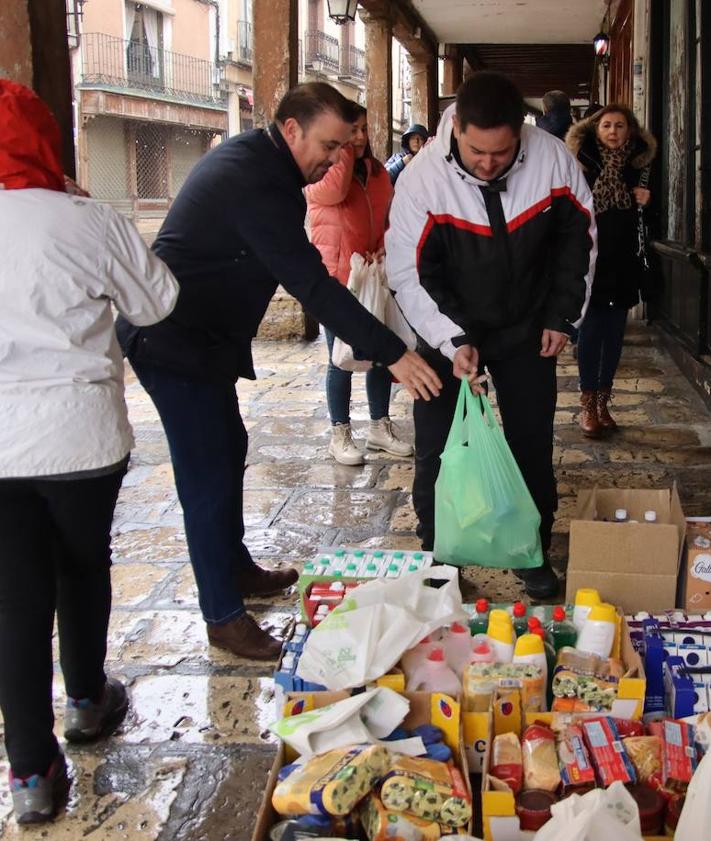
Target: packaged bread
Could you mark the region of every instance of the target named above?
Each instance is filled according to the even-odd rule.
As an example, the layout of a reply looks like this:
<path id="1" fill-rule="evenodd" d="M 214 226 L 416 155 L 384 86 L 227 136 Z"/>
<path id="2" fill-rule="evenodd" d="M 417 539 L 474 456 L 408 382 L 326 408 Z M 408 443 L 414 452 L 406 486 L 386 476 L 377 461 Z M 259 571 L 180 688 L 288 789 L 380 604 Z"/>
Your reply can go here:
<path id="1" fill-rule="evenodd" d="M 493 743 L 490 774 L 508 785 L 514 794 L 518 794 L 522 787 L 523 771 L 522 752 L 520 740 L 515 733 L 506 733 L 495 736 Z"/>
<path id="2" fill-rule="evenodd" d="M 362 802 L 359 808 L 361 824 L 368 841 L 391 841 L 395 839 L 403 841 L 438 841 L 442 835 L 450 833 L 451 829 L 443 826 L 439 823 L 426 820 L 410 814 L 406 814 L 387 809 L 376 795 L 371 793 Z"/>
<path id="3" fill-rule="evenodd" d="M 293 815 L 316 814 L 331 816 L 347 815 L 371 790 L 375 784 L 386 772 L 390 763 L 390 756 L 385 748 L 375 745 L 360 745 L 330 751 L 310 758 L 277 785 L 272 796 L 272 806 L 281 815 Z"/>
<path id="4" fill-rule="evenodd" d="M 400 756 L 396 758 L 383 780 L 379 795 L 383 805 L 389 810 L 411 814 L 426 820 L 443 824 L 449 827 L 459 827 L 468 823 L 472 815 L 471 799 L 461 773 L 451 764 L 425 758 Z"/>
<path id="5" fill-rule="evenodd" d="M 476 663 L 466 666 L 463 677 L 463 700 L 464 710 L 468 712 L 487 712 L 494 692 L 520 689 L 523 709 L 528 712 L 541 712 L 545 696 L 545 684 L 542 670 L 533 664 L 523 663 L 489 664 Z"/>
<path id="6" fill-rule="evenodd" d="M 524 732 L 522 739 L 523 778 L 523 789 L 528 790 L 535 789 L 552 792 L 556 791 L 560 785 L 561 781 L 554 732 L 548 727 L 541 724 L 535 724 L 528 727 Z"/>
<path id="7" fill-rule="evenodd" d="M 638 781 L 655 789 L 661 788 L 663 781 L 663 740 L 657 736 L 631 736 L 623 739 L 623 744 L 637 774 Z"/>

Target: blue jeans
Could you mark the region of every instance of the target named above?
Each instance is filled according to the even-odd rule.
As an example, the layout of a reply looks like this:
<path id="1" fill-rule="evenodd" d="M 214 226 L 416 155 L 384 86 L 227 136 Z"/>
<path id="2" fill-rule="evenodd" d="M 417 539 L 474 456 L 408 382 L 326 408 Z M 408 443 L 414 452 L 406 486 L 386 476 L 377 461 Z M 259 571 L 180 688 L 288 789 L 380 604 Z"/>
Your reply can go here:
<path id="1" fill-rule="evenodd" d="M 591 304 L 579 329 L 577 357 L 579 370 L 581 391 L 593 391 L 611 388 L 622 352 L 628 309 L 595 306 Z"/>
<path id="2" fill-rule="evenodd" d="M 207 623 L 223 623 L 239 617 L 245 610 L 239 584 L 240 573 L 253 567 L 254 563 L 244 543 L 243 484 L 248 438 L 240 413 L 235 386 L 229 382 L 211 382 L 187 378 L 159 366 L 133 363 L 134 371 L 158 410 L 169 444 L 178 495 L 182 506 L 188 547 L 198 589 L 200 609 Z"/>
<path id="3" fill-rule="evenodd" d="M 332 424 L 350 424 L 350 406 L 352 373 L 336 367 L 331 360 L 334 341 L 334 334 L 326 328 L 325 332 L 329 354 L 329 360 L 326 378 L 326 392 L 328 408 Z M 369 369 L 366 373 L 366 390 L 371 420 L 378 420 L 388 416 L 390 399 L 392 378 L 388 369 L 384 367 L 376 366 Z"/>

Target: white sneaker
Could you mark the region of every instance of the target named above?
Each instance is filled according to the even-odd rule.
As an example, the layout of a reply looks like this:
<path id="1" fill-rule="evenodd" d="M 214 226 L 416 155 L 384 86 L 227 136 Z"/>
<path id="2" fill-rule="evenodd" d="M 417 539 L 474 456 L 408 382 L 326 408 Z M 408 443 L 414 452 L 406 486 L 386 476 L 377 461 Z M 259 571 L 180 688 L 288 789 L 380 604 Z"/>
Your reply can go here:
<path id="1" fill-rule="evenodd" d="M 376 421 L 371 420 L 366 445 L 369 450 L 380 450 L 395 456 L 402 457 L 407 457 L 413 455 L 413 449 L 411 444 L 401 440 L 396 436 L 391 418 L 385 417 Z"/>
<path id="2" fill-rule="evenodd" d="M 355 444 L 352 437 L 350 424 L 336 424 L 332 426 L 332 435 L 328 450 L 329 453 L 338 463 L 351 466 L 364 464 L 364 458 L 363 454 Z"/>

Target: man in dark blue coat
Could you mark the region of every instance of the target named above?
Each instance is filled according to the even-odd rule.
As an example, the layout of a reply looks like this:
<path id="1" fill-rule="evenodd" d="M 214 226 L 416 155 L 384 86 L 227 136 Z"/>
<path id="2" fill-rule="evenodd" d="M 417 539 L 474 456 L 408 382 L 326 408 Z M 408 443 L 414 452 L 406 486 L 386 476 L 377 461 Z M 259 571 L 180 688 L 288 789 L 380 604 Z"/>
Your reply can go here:
<path id="1" fill-rule="evenodd" d="M 116 324 L 122 346 L 161 417 L 169 443 L 177 488 L 183 509 L 187 541 L 210 642 L 243 657 L 268 660 L 278 655 L 282 643 L 265 632 L 245 610 L 243 596 L 264 595 L 292 585 L 298 576 L 294 569 L 269 571 L 256 565 L 243 541 L 243 479 L 248 438 L 239 410 L 235 384 L 239 377 L 255 379 L 250 345 L 279 283 L 316 318 L 367 358 L 386 366 L 416 399 L 438 394 L 440 381 L 429 366 L 359 304 L 353 295 L 327 273 L 317 250 L 309 243 L 304 228 L 306 205 L 302 192 L 304 185 L 318 181 L 339 158 L 340 150 L 352 138 L 351 104 L 330 85 L 315 83 L 298 86 L 283 97 L 272 126 L 233 137 L 207 154 L 193 169 L 172 206 L 152 248 L 171 268 L 181 287 L 178 302 L 171 316 L 158 326 L 136 329 L 121 320 Z"/>

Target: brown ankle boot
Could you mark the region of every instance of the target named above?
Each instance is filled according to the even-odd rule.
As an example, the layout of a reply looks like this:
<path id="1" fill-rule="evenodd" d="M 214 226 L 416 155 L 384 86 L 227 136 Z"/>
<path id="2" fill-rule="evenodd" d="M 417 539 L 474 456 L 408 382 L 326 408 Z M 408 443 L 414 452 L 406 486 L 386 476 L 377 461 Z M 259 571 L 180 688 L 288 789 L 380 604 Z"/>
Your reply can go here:
<path id="1" fill-rule="evenodd" d="M 600 436 L 602 429 L 599 422 L 597 406 L 597 393 L 594 391 L 581 391 L 581 409 L 578 420 L 580 428 L 585 436 L 595 438 Z"/>
<path id="2" fill-rule="evenodd" d="M 603 431 L 607 431 L 611 432 L 617 430 L 617 424 L 608 411 L 608 402 L 611 398 L 611 388 L 602 389 L 597 392 L 597 407 L 599 423 Z"/>
<path id="3" fill-rule="evenodd" d="M 277 658 L 282 648 L 282 642 L 264 631 L 250 615 L 245 613 L 236 619 L 223 624 L 207 624 L 207 633 L 210 644 L 244 658 L 259 660 L 273 660 Z"/>
<path id="4" fill-rule="evenodd" d="M 292 567 L 278 570 L 269 570 L 255 565 L 251 570 L 240 573 L 238 581 L 238 585 L 242 596 L 264 596 L 277 593 L 295 584 L 298 579 L 298 571 Z"/>

